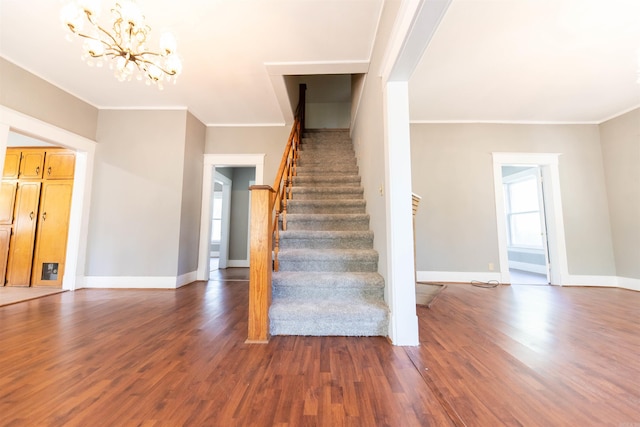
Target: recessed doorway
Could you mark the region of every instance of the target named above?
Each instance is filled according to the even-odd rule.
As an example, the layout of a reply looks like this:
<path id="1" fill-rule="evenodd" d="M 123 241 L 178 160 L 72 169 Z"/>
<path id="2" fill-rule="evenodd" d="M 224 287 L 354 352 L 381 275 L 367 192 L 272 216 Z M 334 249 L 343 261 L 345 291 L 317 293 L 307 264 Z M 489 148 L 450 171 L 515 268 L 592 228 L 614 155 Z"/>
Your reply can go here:
<path id="1" fill-rule="evenodd" d="M 541 275 L 540 280 L 554 285 L 563 285 L 568 277 L 568 271 L 559 174 L 559 153 L 493 153 L 494 179 L 500 278 L 501 283 L 513 283 L 511 275 L 509 250 L 510 246 L 538 246 L 537 257 L 546 257 L 546 263 L 540 263 L 539 271 L 531 273 Z M 523 215 L 514 222 L 521 222 L 517 226 L 526 231 L 516 238 L 516 245 L 511 244 L 507 221 L 508 203 L 503 176 L 503 167 L 522 168 L 515 172 L 521 173 L 526 170 L 539 177 L 523 186 L 535 187 L 543 204 L 534 209 L 540 214 L 534 214 L 527 205 L 522 209 L 514 209 Z M 535 231 L 546 234 L 541 246 L 546 243 L 546 249 L 539 249 L 540 245 L 533 244 L 536 240 Z M 527 264 L 533 264 L 526 257 L 519 260 Z M 511 256 L 511 267 L 515 256 Z M 513 277 L 520 282 L 523 278 Z M 529 276 L 525 281 L 533 281 Z M 537 239 L 544 238 L 538 234 Z M 524 228 L 523 223 L 529 224 Z M 540 222 L 537 226 L 536 221 Z"/>

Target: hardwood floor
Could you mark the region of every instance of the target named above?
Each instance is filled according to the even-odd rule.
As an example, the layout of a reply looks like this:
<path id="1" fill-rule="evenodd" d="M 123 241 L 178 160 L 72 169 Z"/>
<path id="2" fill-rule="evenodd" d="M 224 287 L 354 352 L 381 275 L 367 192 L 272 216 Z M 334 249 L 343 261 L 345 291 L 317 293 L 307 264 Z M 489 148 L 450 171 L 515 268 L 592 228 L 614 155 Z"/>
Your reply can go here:
<path id="1" fill-rule="evenodd" d="M 248 283 L 240 280 L 245 270 L 227 269 L 209 283 L 198 282 L 176 290 L 83 290 L 63 293 L 0 308 L 0 426 L 316 426 L 453 426 L 457 425 L 480 426 L 514 425 L 537 426 L 640 426 L 640 336 L 638 328 L 640 293 L 615 289 L 508 286 L 486 289 L 463 285 L 449 285 L 430 309 L 418 307 L 421 343 L 420 347 L 393 347 L 385 338 L 305 337 L 274 337 L 268 345 L 246 345 Z"/>

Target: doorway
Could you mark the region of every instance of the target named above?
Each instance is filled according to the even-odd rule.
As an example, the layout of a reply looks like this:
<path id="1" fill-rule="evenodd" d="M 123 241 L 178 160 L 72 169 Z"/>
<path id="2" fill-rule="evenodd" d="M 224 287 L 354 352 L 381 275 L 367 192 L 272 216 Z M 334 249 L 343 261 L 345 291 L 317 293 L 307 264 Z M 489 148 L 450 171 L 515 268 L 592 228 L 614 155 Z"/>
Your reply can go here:
<path id="1" fill-rule="evenodd" d="M 205 154 L 204 159 L 202 205 L 200 235 L 199 258 L 197 276 L 197 280 L 208 280 L 210 276 L 211 260 L 211 234 L 213 223 L 212 218 L 213 201 L 215 176 L 216 170 L 227 167 L 249 167 L 256 168 L 253 177 L 256 185 L 263 185 L 265 154 Z M 240 266 L 227 263 L 227 267 Z M 248 181 L 245 187 L 244 190 L 248 189 Z M 246 262 L 248 267 L 249 261 L 248 256 Z M 234 214 L 231 211 L 229 218 Z"/>
<path id="2" fill-rule="evenodd" d="M 503 166 L 510 167 L 522 168 L 519 172 L 529 169 L 529 173 L 535 173 L 540 179 L 540 187 L 536 182 L 535 187 L 544 203 L 538 210 L 542 212 L 544 223 L 538 226 L 540 231 L 545 233 L 546 250 L 538 251 L 539 256 L 546 257 L 546 262 L 537 274 L 543 275 L 547 272 L 545 282 L 554 285 L 562 285 L 567 281 L 568 271 L 559 174 L 559 153 L 503 153 L 493 152 L 494 181 L 500 278 L 501 283 L 513 283 L 510 270 L 509 247 L 509 235 L 507 231 L 507 211 L 505 189 L 505 185 L 503 181 Z M 525 221 L 535 225 L 534 215 L 530 215 Z M 532 242 L 533 237 L 529 234 L 529 240 L 524 242 Z M 522 278 L 515 277 L 516 281 L 523 282 Z M 524 281 L 532 281 L 526 277 Z M 536 220 L 541 221 L 539 215 Z M 534 186 L 529 182 L 528 186 Z"/>
<path id="3" fill-rule="evenodd" d="M 511 285 L 549 285 L 549 261 L 544 199 L 543 183 L 540 166 L 502 165 L 502 180 L 504 199 L 508 262 Z"/>

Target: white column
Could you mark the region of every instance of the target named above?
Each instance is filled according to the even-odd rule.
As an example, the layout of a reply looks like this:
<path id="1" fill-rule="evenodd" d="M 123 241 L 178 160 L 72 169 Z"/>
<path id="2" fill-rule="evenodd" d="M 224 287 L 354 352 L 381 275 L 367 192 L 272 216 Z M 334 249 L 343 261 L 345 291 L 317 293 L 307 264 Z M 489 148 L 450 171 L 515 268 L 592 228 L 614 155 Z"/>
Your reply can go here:
<path id="1" fill-rule="evenodd" d="M 419 345 L 418 320 L 416 313 L 415 282 L 411 180 L 411 164 L 408 85 L 405 80 L 386 82 L 384 89 L 385 127 L 386 178 L 387 234 L 387 270 L 388 302 L 391 312 L 389 335 L 394 345 L 409 346 Z"/>

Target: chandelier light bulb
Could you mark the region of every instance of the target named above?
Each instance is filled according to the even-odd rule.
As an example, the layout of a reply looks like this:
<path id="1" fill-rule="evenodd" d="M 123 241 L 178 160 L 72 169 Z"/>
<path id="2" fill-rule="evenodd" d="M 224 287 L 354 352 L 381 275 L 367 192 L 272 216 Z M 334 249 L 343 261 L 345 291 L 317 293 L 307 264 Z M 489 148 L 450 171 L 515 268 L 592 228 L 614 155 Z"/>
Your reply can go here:
<path id="1" fill-rule="evenodd" d="M 161 35 L 160 40 L 160 48 L 162 52 L 166 52 L 167 55 L 169 55 L 176 51 L 177 46 L 177 42 L 174 35 L 168 32 L 166 32 Z"/>
<path id="2" fill-rule="evenodd" d="M 164 80 L 175 83 L 182 70 L 182 63 L 176 53 L 177 45 L 175 37 L 167 32 L 160 37 L 160 52 L 155 52 L 147 46 L 151 29 L 145 22 L 145 17 L 138 5 L 130 0 L 118 0 L 110 10 L 109 20 L 105 15 L 104 23 L 99 22 L 100 10 L 100 0 L 72 0 L 61 9 L 60 16 L 61 21 L 70 32 L 80 37 L 83 41 L 83 60 L 92 65 L 102 66 L 102 60 L 108 60 L 119 81 L 130 80 L 135 75 L 138 80 L 145 78 L 148 84 L 155 83 L 160 89 Z M 85 26 L 89 29 L 82 31 Z"/>
<path id="3" fill-rule="evenodd" d="M 79 0 L 78 3 L 79 6 L 84 12 L 89 14 L 96 18 L 99 16 L 101 8 L 101 0 Z"/>

